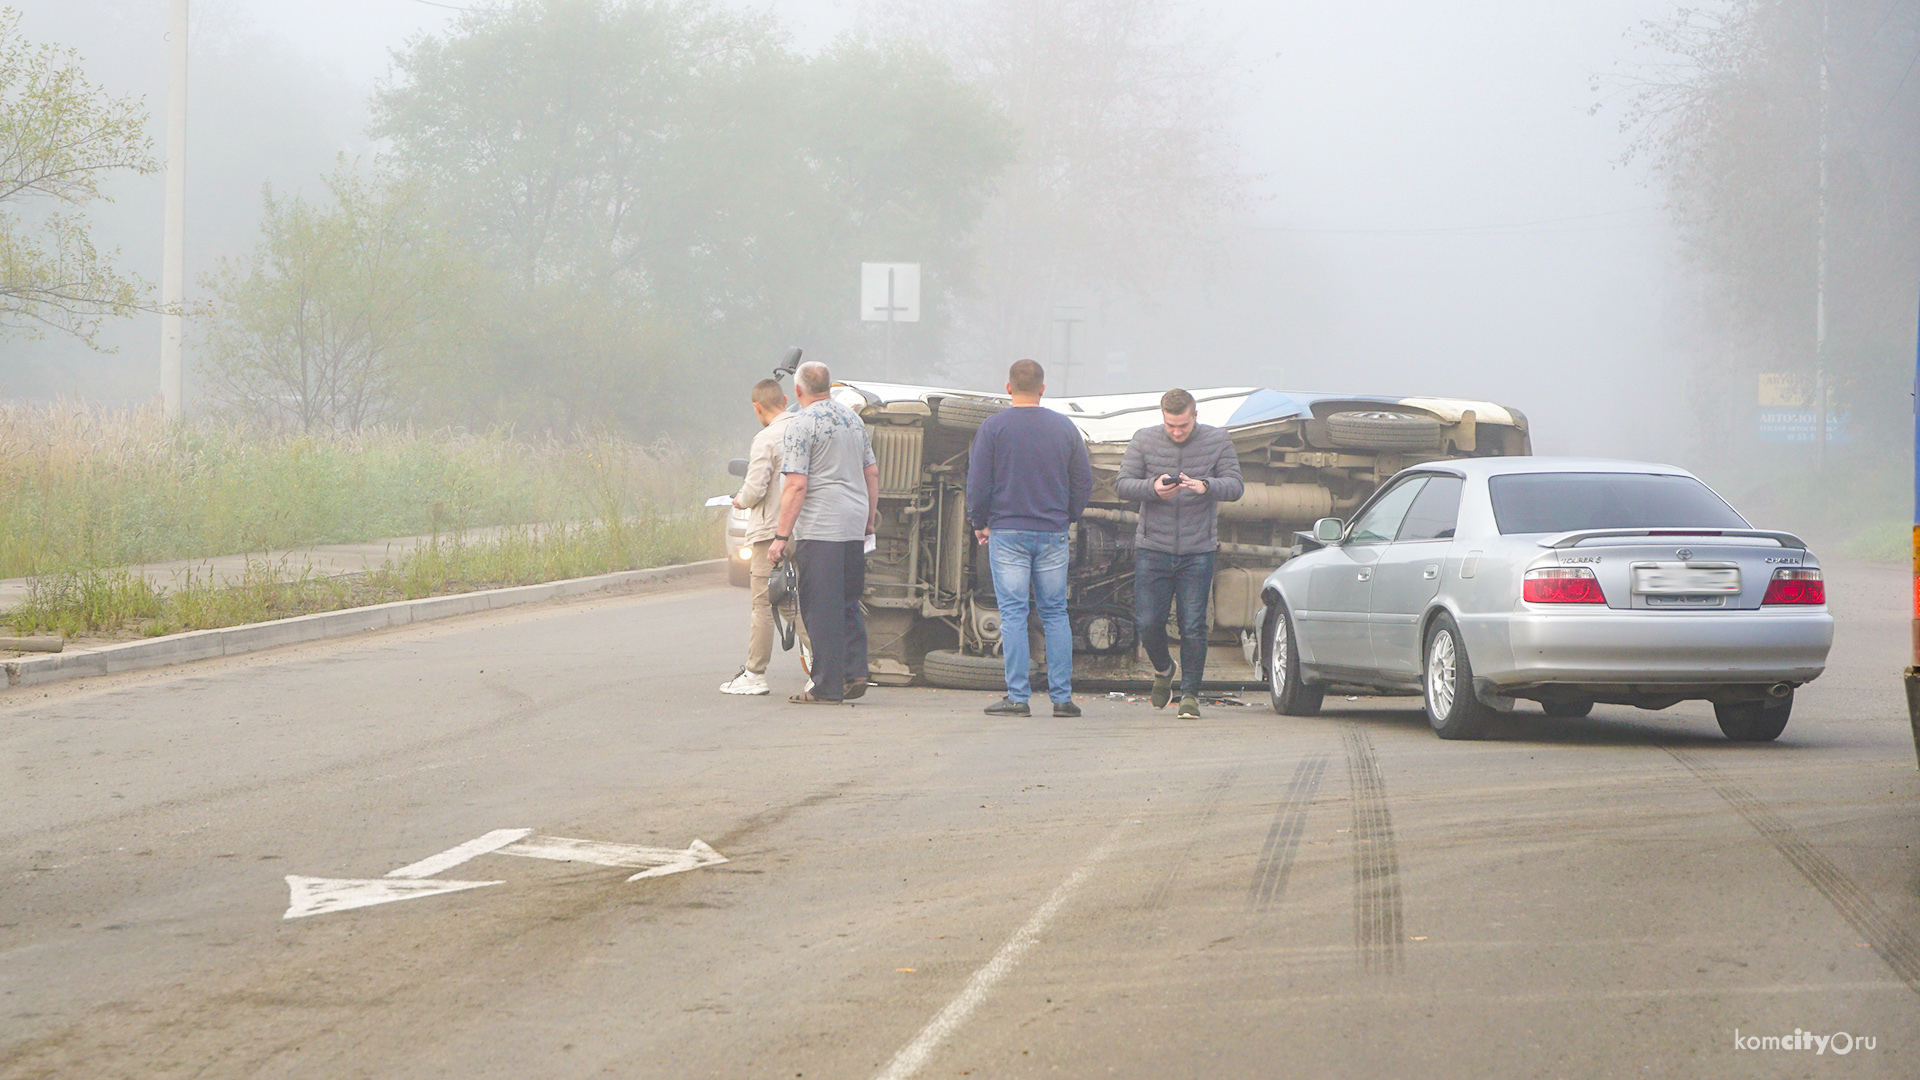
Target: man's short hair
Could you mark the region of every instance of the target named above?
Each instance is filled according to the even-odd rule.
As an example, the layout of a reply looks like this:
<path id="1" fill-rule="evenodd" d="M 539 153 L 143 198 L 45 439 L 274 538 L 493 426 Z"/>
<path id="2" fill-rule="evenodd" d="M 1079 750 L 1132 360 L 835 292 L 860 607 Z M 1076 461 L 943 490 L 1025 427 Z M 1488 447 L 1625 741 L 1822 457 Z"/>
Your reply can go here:
<path id="1" fill-rule="evenodd" d="M 812 396 L 826 395 L 831 390 L 832 378 L 826 365 L 817 361 L 807 361 L 799 366 L 795 373 L 795 388 Z"/>
<path id="2" fill-rule="evenodd" d="M 1024 395 L 1040 393 L 1044 385 L 1044 371 L 1041 365 L 1032 359 L 1022 359 L 1015 362 L 1010 366 L 1008 380 L 1012 392 Z"/>
<path id="3" fill-rule="evenodd" d="M 761 380 L 754 385 L 751 392 L 751 400 L 755 404 L 769 410 L 779 410 L 786 405 L 787 399 L 784 389 L 778 379 L 767 378 Z"/>
<path id="4" fill-rule="evenodd" d="M 1195 409 L 1196 402 L 1191 393 L 1181 388 L 1175 388 L 1165 392 L 1160 401 L 1161 411 L 1171 415 L 1183 415 Z"/>

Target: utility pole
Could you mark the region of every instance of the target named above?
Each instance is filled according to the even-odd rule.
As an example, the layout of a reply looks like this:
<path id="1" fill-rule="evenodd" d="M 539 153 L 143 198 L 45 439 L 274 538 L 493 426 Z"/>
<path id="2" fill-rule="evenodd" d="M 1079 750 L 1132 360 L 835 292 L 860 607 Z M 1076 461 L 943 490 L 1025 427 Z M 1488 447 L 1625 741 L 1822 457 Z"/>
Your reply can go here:
<path id="1" fill-rule="evenodd" d="M 175 420 L 183 414 L 183 371 L 182 354 L 185 284 L 184 232 L 188 46 L 188 0 L 173 0 L 169 36 L 169 82 L 164 255 L 162 279 L 161 352 L 161 393 L 164 416 Z"/>
<path id="2" fill-rule="evenodd" d="M 1827 365 L 1827 306 L 1829 195 L 1829 76 L 1828 49 L 1830 0 L 1823 0 L 1821 7 L 1822 21 L 1819 45 L 1818 158 L 1818 192 L 1816 254 L 1816 342 L 1814 400 L 1816 415 L 1816 474 L 1824 479 L 1829 436 L 1828 426 L 1829 400 L 1826 375 Z"/>

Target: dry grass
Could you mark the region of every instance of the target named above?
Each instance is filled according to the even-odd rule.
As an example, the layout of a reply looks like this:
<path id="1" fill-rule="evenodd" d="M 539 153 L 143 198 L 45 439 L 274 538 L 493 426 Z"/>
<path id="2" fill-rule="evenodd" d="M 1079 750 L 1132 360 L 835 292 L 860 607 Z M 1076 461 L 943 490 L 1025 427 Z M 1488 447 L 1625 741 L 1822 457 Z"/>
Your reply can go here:
<path id="1" fill-rule="evenodd" d="M 709 557 L 715 536 L 712 517 L 698 508 L 707 488 L 727 487 L 716 464 L 669 445 L 644 446 L 602 435 L 530 442 L 506 433 L 370 431 L 349 434 L 262 437 L 212 421 L 168 423 L 154 410 L 0 404 L 0 577 L 33 577 L 28 599 L 6 615 L 17 632 L 125 635 L 225 626 L 367 603 L 630 569 Z M 239 581 L 184 578 L 164 591 L 124 568 L 144 563 L 420 535 L 454 535 L 479 526 L 506 526 L 487 540 L 438 540 L 369 574 L 335 579 L 252 561 Z"/>
<path id="2" fill-rule="evenodd" d="M 169 423 L 154 409 L 101 410 L 79 405 L 0 404 L 0 578 L 462 530 L 480 526 L 643 517 L 694 508 L 707 485 L 723 484 L 714 465 L 681 448 L 641 445 L 603 435 L 527 442 L 507 432 L 373 430 L 347 434 L 257 436 L 242 428 L 212 421 Z"/>

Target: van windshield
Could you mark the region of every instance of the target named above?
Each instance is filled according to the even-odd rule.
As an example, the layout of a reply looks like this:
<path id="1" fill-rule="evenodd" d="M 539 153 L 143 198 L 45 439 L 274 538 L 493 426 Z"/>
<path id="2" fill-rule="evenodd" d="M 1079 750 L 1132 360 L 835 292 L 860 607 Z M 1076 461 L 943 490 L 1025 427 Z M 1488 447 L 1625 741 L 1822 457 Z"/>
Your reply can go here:
<path id="1" fill-rule="evenodd" d="M 1532 473 L 1489 477 L 1489 493 L 1497 526 L 1501 534 L 1553 533 L 1592 529 L 1692 527 L 1721 528 L 1748 528 L 1748 523 L 1705 485 L 1690 477 L 1654 474 L 1601 473 Z"/>

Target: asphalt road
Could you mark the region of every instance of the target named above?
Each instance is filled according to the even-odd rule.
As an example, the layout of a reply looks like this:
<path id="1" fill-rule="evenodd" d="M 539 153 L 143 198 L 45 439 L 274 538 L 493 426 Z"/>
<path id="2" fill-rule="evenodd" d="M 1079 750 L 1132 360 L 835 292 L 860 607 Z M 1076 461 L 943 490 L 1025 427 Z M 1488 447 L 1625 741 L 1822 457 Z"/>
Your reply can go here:
<path id="1" fill-rule="evenodd" d="M 1704 705 L 1648 713 L 1606 705 L 1579 722 L 1516 712 L 1482 742 L 1439 742 L 1409 700 L 1334 701 L 1321 719 L 1277 718 L 1258 696 L 1182 725 L 1142 704 L 1090 696 L 1079 721 L 990 719 L 985 694 L 882 688 L 844 709 L 787 706 L 800 677 L 790 655 L 777 658 L 773 698 L 721 697 L 744 635 L 745 592 L 716 586 L 490 615 L 229 661 L 0 695 L 0 1077 L 277 1078 L 1532 1077 L 1915 1077 L 1920 1070 L 1920 784 L 1900 690 L 1908 580 L 1895 568 L 1830 567 L 1839 638 L 1828 675 L 1804 690 L 1782 741 L 1755 747 L 1724 742 Z M 701 839 L 730 861 L 629 882 L 633 869 L 488 852 L 411 865 L 506 829 L 674 851 Z M 289 919 L 290 877 L 368 882 L 312 886 L 321 897 L 466 881 L 499 883 Z M 1800 1049 L 1746 1048 L 1739 1037 L 1835 1037 Z"/>

